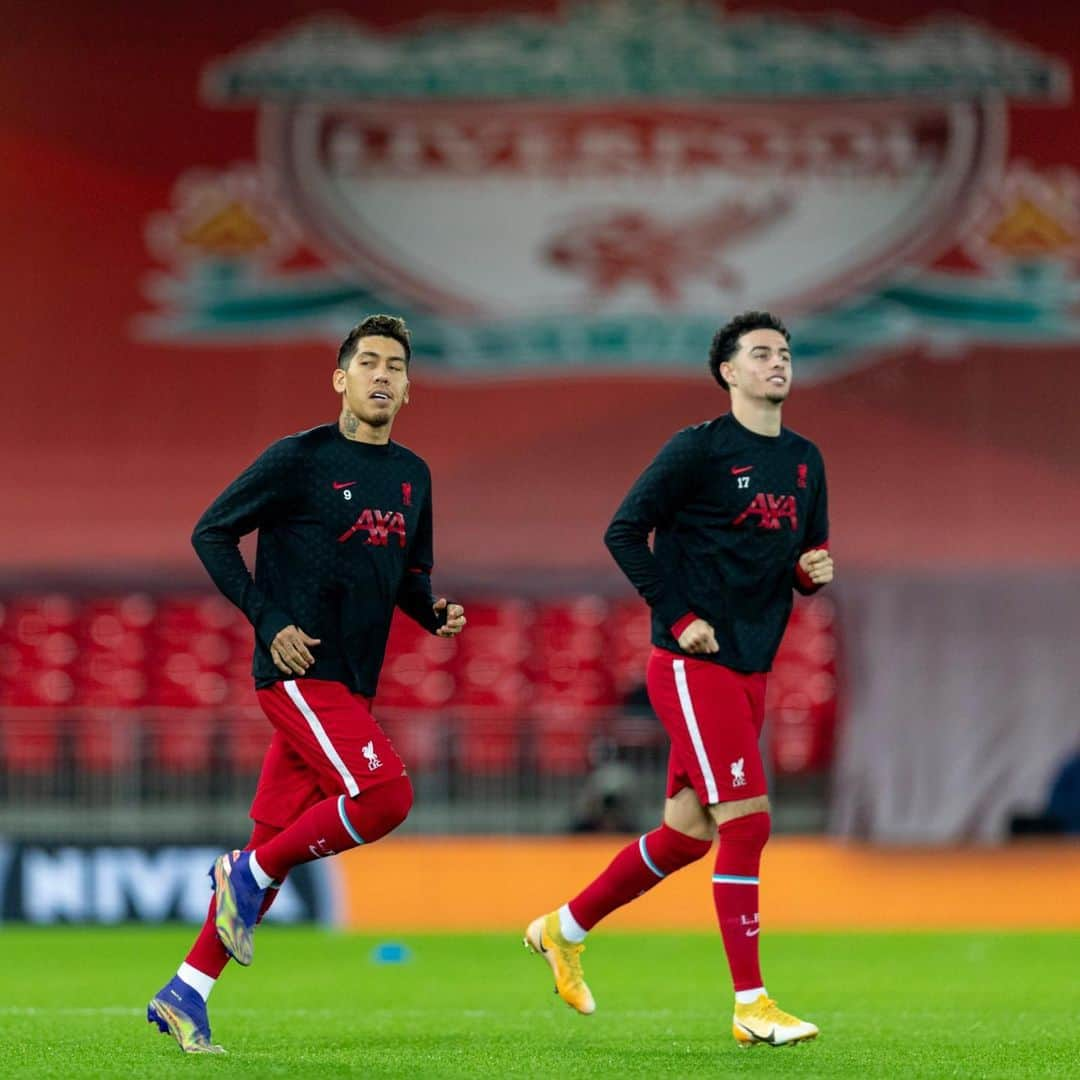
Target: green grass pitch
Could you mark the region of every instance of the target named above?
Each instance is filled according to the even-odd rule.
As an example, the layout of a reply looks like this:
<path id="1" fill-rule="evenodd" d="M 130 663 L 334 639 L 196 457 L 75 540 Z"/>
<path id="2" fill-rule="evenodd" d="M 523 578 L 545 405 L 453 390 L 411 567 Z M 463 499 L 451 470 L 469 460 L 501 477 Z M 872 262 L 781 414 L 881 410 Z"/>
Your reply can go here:
<path id="1" fill-rule="evenodd" d="M 192 935 L 186 928 L 6 928 L 0 930 L 0 1076 L 99 1077 L 262 1076 L 680 1078 L 738 1076 L 821 1078 L 1080 1077 L 1080 934 L 773 934 L 761 943 L 767 983 L 781 1005 L 820 1024 L 818 1041 L 795 1047 L 738 1049 L 730 1037 L 731 995 L 718 935 L 594 932 L 584 960 L 599 1011 L 590 1018 L 576 1016 L 553 995 L 547 967 L 512 934 L 364 936 L 268 926 L 259 931 L 254 966 L 227 970 L 210 1001 L 214 1038 L 229 1050 L 227 1057 L 187 1056 L 145 1021 L 145 1002 L 174 971 Z M 375 944 L 399 940 L 412 952 L 406 963 L 387 965 L 372 961 Z"/>

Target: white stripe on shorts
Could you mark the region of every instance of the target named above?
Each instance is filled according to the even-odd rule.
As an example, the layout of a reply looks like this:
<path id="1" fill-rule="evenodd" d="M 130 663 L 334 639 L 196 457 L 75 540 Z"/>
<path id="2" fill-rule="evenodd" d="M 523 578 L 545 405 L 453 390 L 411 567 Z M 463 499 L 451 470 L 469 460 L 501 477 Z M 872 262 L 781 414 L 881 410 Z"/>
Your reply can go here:
<path id="1" fill-rule="evenodd" d="M 698 763 L 704 778 L 708 803 L 714 804 L 719 802 L 719 795 L 714 775 L 706 754 L 690 694 L 685 669 L 685 660 L 677 657 L 673 662 L 675 680 L 681 707 Z"/>
<path id="2" fill-rule="evenodd" d="M 341 777 L 350 796 L 357 796 L 360 790 L 358 784 L 331 742 L 324 728 L 316 715 L 304 698 L 296 682 L 291 680 L 282 682 L 286 692 L 306 720 L 320 746 Z"/>

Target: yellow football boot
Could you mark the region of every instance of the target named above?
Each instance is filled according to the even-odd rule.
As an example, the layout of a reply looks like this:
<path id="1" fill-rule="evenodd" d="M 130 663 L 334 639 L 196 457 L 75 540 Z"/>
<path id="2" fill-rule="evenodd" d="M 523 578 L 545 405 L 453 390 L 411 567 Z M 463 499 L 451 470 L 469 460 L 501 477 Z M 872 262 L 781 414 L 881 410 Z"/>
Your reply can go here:
<path id="1" fill-rule="evenodd" d="M 562 935 L 558 912 L 553 912 L 536 919 L 528 925 L 524 939 L 524 944 L 547 961 L 554 975 L 556 993 L 569 1005 L 583 1015 L 593 1014 L 596 1007 L 593 996 L 584 980 L 580 958 L 585 946 L 567 941 Z"/>
<path id="2" fill-rule="evenodd" d="M 777 1046 L 797 1043 L 815 1038 L 819 1033 L 818 1027 L 781 1010 L 773 999 L 761 994 L 754 1003 L 746 1004 L 735 1004 L 732 1032 L 737 1043 L 745 1048 L 759 1043 Z"/>

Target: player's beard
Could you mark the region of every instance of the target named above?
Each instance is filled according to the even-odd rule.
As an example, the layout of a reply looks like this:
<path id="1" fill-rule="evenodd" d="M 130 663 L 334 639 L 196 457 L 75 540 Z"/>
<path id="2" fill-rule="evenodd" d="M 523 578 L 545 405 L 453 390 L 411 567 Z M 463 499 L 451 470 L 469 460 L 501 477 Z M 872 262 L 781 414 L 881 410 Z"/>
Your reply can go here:
<path id="1" fill-rule="evenodd" d="M 765 395 L 765 399 L 770 403 L 776 405 L 782 405 L 786 400 L 787 394 L 786 392 L 782 394 L 770 393 Z"/>
<path id="2" fill-rule="evenodd" d="M 367 402 L 355 415 L 371 428 L 378 429 L 390 425 L 396 416 L 398 409 L 393 402 L 386 408 L 366 407 Z"/>

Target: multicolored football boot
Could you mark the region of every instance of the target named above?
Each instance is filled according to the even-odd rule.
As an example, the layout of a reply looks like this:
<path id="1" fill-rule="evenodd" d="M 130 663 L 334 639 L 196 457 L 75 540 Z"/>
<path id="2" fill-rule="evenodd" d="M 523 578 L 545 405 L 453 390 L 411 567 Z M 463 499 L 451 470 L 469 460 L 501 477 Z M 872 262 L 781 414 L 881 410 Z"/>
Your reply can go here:
<path id="1" fill-rule="evenodd" d="M 244 966 L 250 965 L 253 957 L 253 934 L 258 921 L 266 890 L 258 886 L 249 868 L 250 852 L 235 850 L 217 857 L 210 872 L 216 897 L 216 927 L 218 936 L 225 948 L 236 962 Z"/>
<path id="2" fill-rule="evenodd" d="M 226 1052 L 223 1047 L 212 1042 L 206 1003 L 198 992 L 175 975 L 151 1000 L 147 1008 L 147 1020 L 151 1023 L 156 1023 L 161 1033 L 172 1035 L 184 1053 L 199 1053 L 222 1054 Z"/>

